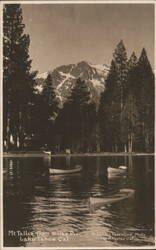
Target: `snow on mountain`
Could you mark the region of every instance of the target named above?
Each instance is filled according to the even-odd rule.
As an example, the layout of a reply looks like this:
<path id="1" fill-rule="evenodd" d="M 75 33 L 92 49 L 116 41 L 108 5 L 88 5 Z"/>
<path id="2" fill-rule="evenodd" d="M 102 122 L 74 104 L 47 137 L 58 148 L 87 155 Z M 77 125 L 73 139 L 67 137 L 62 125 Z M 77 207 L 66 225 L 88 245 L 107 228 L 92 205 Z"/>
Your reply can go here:
<path id="1" fill-rule="evenodd" d="M 91 81 L 92 82 L 94 87 L 100 86 L 103 87 L 100 81 L 96 79 L 93 78 Z M 104 78 L 103 77 L 103 79 L 104 79 Z"/>
<path id="2" fill-rule="evenodd" d="M 37 78 L 41 78 L 46 79 L 48 75 L 48 72 L 46 72 L 38 74 Z"/>
<path id="3" fill-rule="evenodd" d="M 60 71 L 60 74 L 64 77 L 65 77 L 62 82 L 58 85 L 57 84 L 57 88 L 56 86 L 57 90 L 61 88 L 65 82 L 66 81 L 70 79 L 74 79 L 76 78 L 69 73 L 65 73 Z M 68 87 L 66 86 L 65 86 L 66 88 Z"/>
<path id="4" fill-rule="evenodd" d="M 89 63 L 90 66 L 94 68 L 100 73 L 101 72 L 105 72 L 109 71 L 109 67 L 107 65 L 103 64 L 104 65 L 100 64 L 93 64 Z"/>
<path id="5" fill-rule="evenodd" d="M 79 77 L 87 82 L 90 89 L 91 95 L 94 101 L 98 104 L 101 92 L 104 90 L 105 86 L 105 81 L 107 77 L 109 71 L 109 67 L 106 65 L 98 65 L 86 62 L 87 61 L 83 61 L 76 64 L 63 65 L 56 68 L 52 71 L 51 72 L 52 78 L 53 76 L 53 81 L 55 86 L 56 92 L 57 97 L 61 104 L 62 107 L 62 105 L 70 94 L 72 88 Z M 37 83 L 36 90 L 37 91 L 41 94 L 44 84 L 44 82 L 48 74 L 48 72 L 44 72 L 46 73 L 39 74 L 36 79 Z"/>
<path id="6" fill-rule="evenodd" d="M 41 84 L 42 85 L 37 84 L 37 86 L 35 88 L 36 92 L 41 93 L 43 89 L 43 85 Z"/>

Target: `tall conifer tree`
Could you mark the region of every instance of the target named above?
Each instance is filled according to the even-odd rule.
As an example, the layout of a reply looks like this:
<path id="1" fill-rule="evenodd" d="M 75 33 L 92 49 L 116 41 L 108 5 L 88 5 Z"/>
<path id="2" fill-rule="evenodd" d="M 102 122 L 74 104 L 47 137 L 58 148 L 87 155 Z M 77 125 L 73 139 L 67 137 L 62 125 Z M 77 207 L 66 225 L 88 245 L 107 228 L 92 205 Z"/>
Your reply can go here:
<path id="1" fill-rule="evenodd" d="M 45 81 L 45 82 L 42 93 L 42 98 L 43 100 L 42 107 L 39 107 L 42 109 L 43 127 L 44 132 L 45 130 L 45 136 L 44 138 L 46 145 L 47 143 L 50 148 L 52 146 L 54 139 L 54 134 L 53 132 L 55 119 L 59 109 L 55 91 L 53 79 L 51 73 L 49 72 Z"/>
<path id="2" fill-rule="evenodd" d="M 127 65 L 127 56 L 126 49 L 124 45 L 122 39 L 118 44 L 113 54 L 114 61 L 117 73 L 117 85 L 120 91 L 120 101 L 121 111 L 122 111 L 124 103 L 124 97 L 127 81 L 127 74 L 128 70 Z"/>
<path id="3" fill-rule="evenodd" d="M 123 111 L 123 124 L 124 124 L 122 132 L 123 134 L 125 149 L 125 151 L 132 152 L 134 148 L 135 136 L 138 120 L 138 112 L 136 103 L 137 99 L 137 96 L 135 95 L 135 91 L 137 80 L 137 65 L 138 61 L 136 56 L 134 52 L 133 52 L 128 62 L 128 70 L 127 85 L 125 93 L 125 103 Z"/>
<path id="4" fill-rule="evenodd" d="M 147 55 L 146 50 L 143 48 L 141 55 L 138 62 L 138 88 L 139 86 L 138 100 L 137 104 L 138 104 L 140 124 L 141 124 L 141 134 L 142 145 L 141 150 L 148 151 L 153 151 L 154 149 L 154 75 L 149 61 Z"/>
<path id="5" fill-rule="evenodd" d="M 101 142 L 101 148 L 105 151 L 117 151 L 118 138 L 120 125 L 120 104 L 119 100 L 120 98 L 117 87 L 117 72 L 114 60 L 112 60 L 110 69 L 106 82 L 106 87 L 104 91 L 101 95 L 99 109 L 99 113 L 98 111 L 100 124 Z"/>
<path id="6" fill-rule="evenodd" d="M 19 4 L 4 4 L 3 21 L 3 63 L 4 69 L 3 73 L 4 99 L 4 126 L 6 127 L 6 131 L 4 128 L 4 139 L 6 143 L 6 150 L 9 150 L 10 146 L 10 141 L 11 137 L 14 144 L 14 147 L 23 148 L 24 140 L 26 133 L 25 129 L 27 120 L 27 111 L 28 105 L 31 101 L 35 74 L 30 73 L 31 65 L 31 61 L 29 57 L 29 46 L 30 42 L 29 35 L 24 34 L 24 27 L 21 8 Z"/>

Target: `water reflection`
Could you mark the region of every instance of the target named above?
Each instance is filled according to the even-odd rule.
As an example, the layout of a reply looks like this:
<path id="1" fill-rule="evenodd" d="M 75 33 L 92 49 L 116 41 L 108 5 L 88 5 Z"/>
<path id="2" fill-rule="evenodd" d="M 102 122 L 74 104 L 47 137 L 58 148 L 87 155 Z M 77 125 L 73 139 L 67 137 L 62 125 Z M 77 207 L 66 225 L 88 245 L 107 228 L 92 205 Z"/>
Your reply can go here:
<path id="1" fill-rule="evenodd" d="M 66 158 L 60 157 L 52 158 L 48 156 L 43 158 L 4 158 L 4 240 L 5 246 L 41 246 L 48 247 L 55 246 L 75 246 L 79 247 L 86 246 L 100 247 L 109 246 L 139 246 L 152 245 L 154 241 L 153 237 L 154 219 L 154 173 L 153 169 L 154 165 L 154 158 L 150 156 L 142 157 L 143 156 L 105 157 L 76 157 Z M 125 200 L 109 205 L 102 206 L 98 209 L 94 210 L 90 210 L 89 197 L 105 197 L 113 194 L 122 188 L 128 188 L 135 189 L 135 196 L 129 199 Z M 47 232 L 48 238 L 34 238 L 25 242 L 18 236 L 15 237 L 8 234 L 9 230 L 35 232 Z M 49 174 L 48 167 L 63 168 L 72 168 L 77 164 L 83 165 L 83 171 L 77 174 L 53 176 Z M 122 165 L 127 166 L 127 169 L 115 177 L 111 177 L 108 172 L 109 167 L 117 168 Z M 58 240 L 59 232 L 68 234 L 68 240 Z M 52 234 L 56 235 L 54 239 Z"/>

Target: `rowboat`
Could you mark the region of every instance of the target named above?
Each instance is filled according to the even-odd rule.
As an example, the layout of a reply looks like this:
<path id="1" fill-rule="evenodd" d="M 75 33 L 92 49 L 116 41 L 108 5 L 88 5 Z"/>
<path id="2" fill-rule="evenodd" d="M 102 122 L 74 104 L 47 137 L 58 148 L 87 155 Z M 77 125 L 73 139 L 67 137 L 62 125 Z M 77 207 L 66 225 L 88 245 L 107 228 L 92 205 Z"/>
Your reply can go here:
<path id="1" fill-rule="evenodd" d="M 108 173 L 120 173 L 124 172 L 127 168 L 120 168 L 122 167 L 116 168 L 108 167 Z"/>
<path id="2" fill-rule="evenodd" d="M 51 151 L 43 151 L 43 153 L 50 155 L 51 155 Z"/>
<path id="3" fill-rule="evenodd" d="M 135 191 L 132 189 L 120 189 L 119 192 L 111 196 L 109 196 L 102 198 L 94 197 L 90 197 L 90 205 L 93 207 L 98 207 L 104 205 L 110 204 L 121 201 L 122 200 L 127 199 L 133 196 Z"/>
<path id="4" fill-rule="evenodd" d="M 124 174 L 125 174 L 127 168 L 125 165 L 125 168 L 121 168 L 121 167 L 116 168 L 108 167 L 107 171 L 108 169 L 108 178 L 111 178 L 109 179 L 114 178 L 115 178 L 120 176 Z"/>
<path id="5" fill-rule="evenodd" d="M 50 168 L 49 170 L 50 174 L 56 175 L 57 174 L 68 174 L 80 172 L 82 170 L 82 166 L 80 165 L 76 165 L 75 168 L 71 169 L 56 169 Z"/>
<path id="6" fill-rule="evenodd" d="M 118 167 L 120 168 L 118 169 L 126 170 L 127 168 L 127 166 L 122 165 Z"/>

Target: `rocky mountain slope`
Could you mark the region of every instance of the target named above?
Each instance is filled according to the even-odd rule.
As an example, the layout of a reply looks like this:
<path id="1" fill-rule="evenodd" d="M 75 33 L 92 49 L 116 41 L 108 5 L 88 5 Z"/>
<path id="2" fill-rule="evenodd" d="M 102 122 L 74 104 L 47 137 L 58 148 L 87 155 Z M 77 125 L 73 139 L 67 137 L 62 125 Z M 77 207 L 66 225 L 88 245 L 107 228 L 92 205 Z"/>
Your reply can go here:
<path id="1" fill-rule="evenodd" d="M 87 82 L 88 86 L 89 86 L 92 99 L 98 104 L 101 92 L 104 90 L 105 86 L 105 81 L 109 71 L 109 67 L 106 65 L 96 65 L 83 61 L 76 64 L 63 65 L 54 69 L 51 73 L 54 80 L 54 84 L 56 91 L 57 98 L 59 99 L 61 105 L 65 102 L 66 98 L 70 95 L 71 90 L 74 85 L 76 81 L 79 77 Z M 44 72 L 46 73 L 38 74 L 36 81 L 37 81 L 36 91 L 40 92 L 41 94 L 44 84 L 44 82 L 48 74 L 48 72 Z"/>

